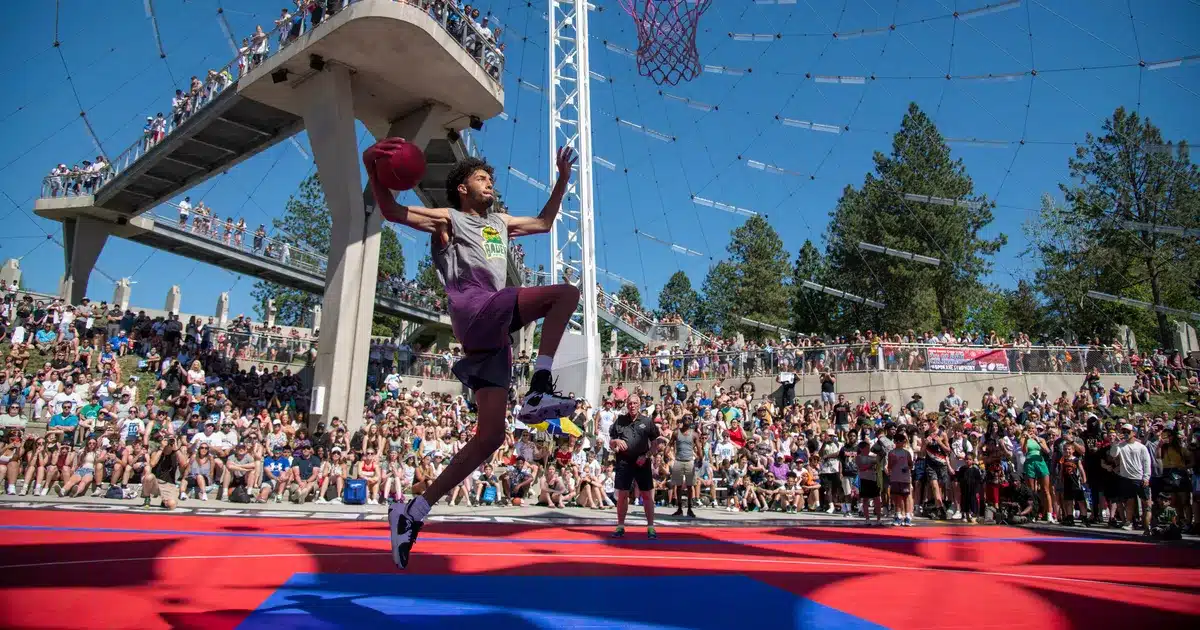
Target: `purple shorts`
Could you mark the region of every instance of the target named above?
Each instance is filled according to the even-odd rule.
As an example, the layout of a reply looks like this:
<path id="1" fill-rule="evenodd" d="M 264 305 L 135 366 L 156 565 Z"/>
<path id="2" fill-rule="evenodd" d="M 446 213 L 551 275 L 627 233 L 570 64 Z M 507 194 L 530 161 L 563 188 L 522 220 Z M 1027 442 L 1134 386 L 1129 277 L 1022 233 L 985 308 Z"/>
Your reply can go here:
<path id="1" fill-rule="evenodd" d="M 517 310 L 517 297 L 520 287 L 507 287 L 497 292 L 474 290 L 458 294 L 451 298 L 450 314 L 453 331 L 463 348 L 464 356 L 454 364 L 452 371 L 469 389 L 474 390 L 487 387 L 509 388 L 512 376 L 511 333 L 522 326 Z"/>

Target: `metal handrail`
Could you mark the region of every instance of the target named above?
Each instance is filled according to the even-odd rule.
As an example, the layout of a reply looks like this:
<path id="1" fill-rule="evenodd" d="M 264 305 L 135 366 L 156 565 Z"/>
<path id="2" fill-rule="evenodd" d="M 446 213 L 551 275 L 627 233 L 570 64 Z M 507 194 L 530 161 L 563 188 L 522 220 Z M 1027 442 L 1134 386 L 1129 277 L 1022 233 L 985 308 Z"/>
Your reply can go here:
<path id="1" fill-rule="evenodd" d="M 606 309 L 620 317 L 622 313 L 629 314 L 635 318 L 638 323 L 626 321 L 626 323 L 634 327 L 643 332 L 648 333 L 659 323 L 654 320 L 644 313 L 632 308 L 618 300 L 616 294 L 610 294 L 598 288 L 597 291 L 599 297 L 603 299 L 607 298 L 607 303 L 613 307 Z M 599 304 L 600 308 L 604 308 L 603 304 Z"/>
<path id="2" fill-rule="evenodd" d="M 167 117 L 163 135 L 155 140 L 153 136 L 143 135 L 127 147 L 99 174 L 51 174 L 43 178 L 41 198 L 94 194 L 123 172 L 176 129 L 174 112 Z M 504 54 L 482 34 L 471 19 L 467 18 L 453 3 L 442 0 L 421 0 L 425 14 L 439 23 L 476 61 L 494 82 L 499 83 L 504 63 Z M 251 48 L 244 55 L 240 50 L 234 58 L 204 79 L 205 90 L 198 104 L 194 104 L 190 113 L 179 120 L 181 124 L 215 100 L 217 96 L 238 83 L 244 75 L 290 45 L 296 38 L 281 40 L 274 48 L 271 43 L 280 33 L 290 29 L 290 23 L 278 26 L 264 33 L 266 50 L 257 61 Z M 468 28 L 474 35 L 472 39 L 480 51 L 478 55 L 466 47 Z M 477 156 L 477 151 L 468 136 L 464 136 L 464 143 L 470 155 Z M 309 30 L 308 21 L 301 21 L 301 35 Z M 485 52 L 490 53 L 496 64 L 489 66 L 489 57 Z M 449 12 L 440 9 L 448 6 Z"/>
<path id="3" fill-rule="evenodd" d="M 282 29 L 282 25 L 264 33 L 266 51 L 261 59 L 254 60 L 253 48 L 244 53 L 240 49 L 233 59 L 205 77 L 204 88 L 199 101 L 192 105 L 191 111 L 180 118 L 181 124 L 215 101 L 218 96 L 237 84 L 245 73 L 250 71 L 287 46 L 286 42 L 272 50 L 271 41 Z M 167 116 L 161 137 L 145 133 L 109 162 L 109 167 L 98 182 L 89 187 L 77 186 L 75 191 L 67 191 L 66 197 L 81 194 L 93 194 L 126 170 L 176 129 L 175 114 Z M 43 179 L 42 197 L 57 197 L 54 185 L 58 183 L 57 190 L 61 190 L 61 176 L 50 175 Z"/>
<path id="4" fill-rule="evenodd" d="M 264 236 L 260 247 L 255 246 L 253 233 L 248 228 L 240 244 L 235 237 L 225 240 L 223 227 L 219 235 L 210 229 L 196 230 L 194 220 L 194 208 L 189 211 L 190 225 L 180 221 L 179 217 L 169 217 L 162 213 L 149 213 L 152 218 L 164 228 L 194 236 L 243 253 L 287 266 L 308 273 L 325 276 L 328 269 L 328 256 L 301 248 L 277 237 Z M 377 288 L 377 298 L 398 301 L 414 308 L 444 315 L 447 311 L 445 305 L 439 305 L 429 296 L 408 296 L 392 291 L 382 291 Z M 168 203 L 164 205 L 178 209 L 178 204 Z M 277 256 L 267 252 L 273 251 L 282 252 Z M 288 252 L 287 258 L 282 255 L 284 251 Z"/>
<path id="5" fill-rule="evenodd" d="M 417 287 L 415 293 L 407 290 L 412 287 L 405 287 L 405 293 L 398 292 L 389 286 L 385 287 L 387 280 L 377 285 L 376 295 L 380 296 L 384 288 L 390 289 L 388 294 L 401 302 L 444 315 L 449 312 L 447 303 L 432 293 Z M 406 285 L 414 281 L 403 280 Z"/>
<path id="6" fill-rule="evenodd" d="M 267 236 L 262 237 L 262 247 L 255 247 L 255 233 L 247 227 L 240 245 L 233 234 L 228 242 L 223 237 L 224 220 L 220 221 L 221 236 L 214 230 L 197 229 L 195 222 L 196 216 L 194 206 L 189 212 L 190 225 L 178 217 L 169 217 L 163 213 L 155 212 L 148 213 L 156 222 L 166 228 L 182 232 L 249 254 L 274 261 L 299 270 L 311 273 L 325 274 L 328 267 L 328 258 L 321 254 L 307 250 L 279 238 Z M 163 205 L 179 210 L 180 206 L 174 203 L 167 203 Z M 268 252 L 281 251 L 277 257 Z M 287 251 L 287 258 L 283 257 L 282 251 Z"/>
<path id="7" fill-rule="evenodd" d="M 227 343 L 237 359 L 259 360 L 268 355 L 270 350 L 285 350 L 296 356 L 302 355 L 310 351 L 317 346 L 318 340 L 312 337 L 293 337 L 262 332 L 241 330 L 226 328 L 212 328 L 216 344 Z M 250 356 L 236 356 L 246 350 L 250 352 Z"/>
<path id="8" fill-rule="evenodd" d="M 476 26 L 473 20 L 465 16 L 452 0 L 420 0 L 422 9 L 442 26 L 476 61 L 493 81 L 499 83 L 503 70 L 505 59 L 503 52 L 485 36 Z M 451 19 L 452 14 L 456 19 L 457 23 L 466 26 L 474 35 L 473 41 L 475 42 L 479 52 L 472 51 L 467 45 L 467 30 L 463 28 L 456 28 Z M 491 55 L 490 64 L 488 53 Z M 449 11 L 442 10 L 447 7 Z"/>

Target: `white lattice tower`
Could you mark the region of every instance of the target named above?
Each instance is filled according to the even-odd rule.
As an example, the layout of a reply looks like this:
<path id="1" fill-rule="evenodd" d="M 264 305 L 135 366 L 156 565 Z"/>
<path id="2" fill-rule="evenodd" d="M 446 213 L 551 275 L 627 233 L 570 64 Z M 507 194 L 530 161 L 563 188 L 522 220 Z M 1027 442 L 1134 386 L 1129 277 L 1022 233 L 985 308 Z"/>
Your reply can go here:
<path id="1" fill-rule="evenodd" d="M 578 154 L 577 171 L 565 197 L 562 208 L 551 234 L 551 270 L 553 282 L 569 281 L 581 289 L 580 307 L 571 320 L 567 336 L 579 335 L 583 338 L 564 339 L 564 344 L 579 345 L 584 349 L 587 368 L 581 394 L 596 406 L 600 394 L 599 345 L 597 310 L 591 132 L 590 73 L 588 38 L 588 2 L 584 0 L 548 0 L 549 101 L 550 183 L 557 178 L 554 159 L 558 149 L 564 146 L 572 147 Z"/>

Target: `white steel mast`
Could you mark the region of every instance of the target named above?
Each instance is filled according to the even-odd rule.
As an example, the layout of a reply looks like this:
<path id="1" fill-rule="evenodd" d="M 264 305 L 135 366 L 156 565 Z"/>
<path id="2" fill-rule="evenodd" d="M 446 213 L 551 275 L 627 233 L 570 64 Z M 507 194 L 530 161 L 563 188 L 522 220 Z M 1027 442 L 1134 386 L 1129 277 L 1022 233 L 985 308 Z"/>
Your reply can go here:
<path id="1" fill-rule="evenodd" d="M 582 335 L 588 366 L 582 394 L 594 407 L 600 402 L 600 353 L 597 306 L 595 249 L 592 144 L 588 23 L 589 3 L 585 0 L 548 0 L 549 102 L 550 173 L 548 182 L 554 182 L 558 176 L 553 162 L 558 149 L 564 146 L 574 148 L 578 156 L 577 171 L 564 199 L 562 209 L 551 232 L 551 277 L 553 282 L 569 281 L 581 290 L 580 306 L 568 326 L 568 334 Z"/>

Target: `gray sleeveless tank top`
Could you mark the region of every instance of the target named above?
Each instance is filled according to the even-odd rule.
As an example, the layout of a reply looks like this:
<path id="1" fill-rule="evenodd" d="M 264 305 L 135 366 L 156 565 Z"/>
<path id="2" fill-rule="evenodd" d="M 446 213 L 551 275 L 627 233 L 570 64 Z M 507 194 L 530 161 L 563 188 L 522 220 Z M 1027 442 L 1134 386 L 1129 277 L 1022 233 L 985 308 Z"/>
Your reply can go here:
<path id="1" fill-rule="evenodd" d="M 450 241 L 445 248 L 440 248 L 435 239 L 431 239 L 431 254 L 438 274 L 452 303 L 459 294 L 476 291 L 496 292 L 505 287 L 507 274 L 508 237 L 505 217 L 498 213 L 491 213 L 482 217 L 461 212 L 449 208 L 451 229 Z"/>
<path id="2" fill-rule="evenodd" d="M 694 451 L 693 430 L 685 432 L 676 429 L 675 436 L 675 454 L 677 460 L 686 462 L 694 460 L 695 455 Z"/>

